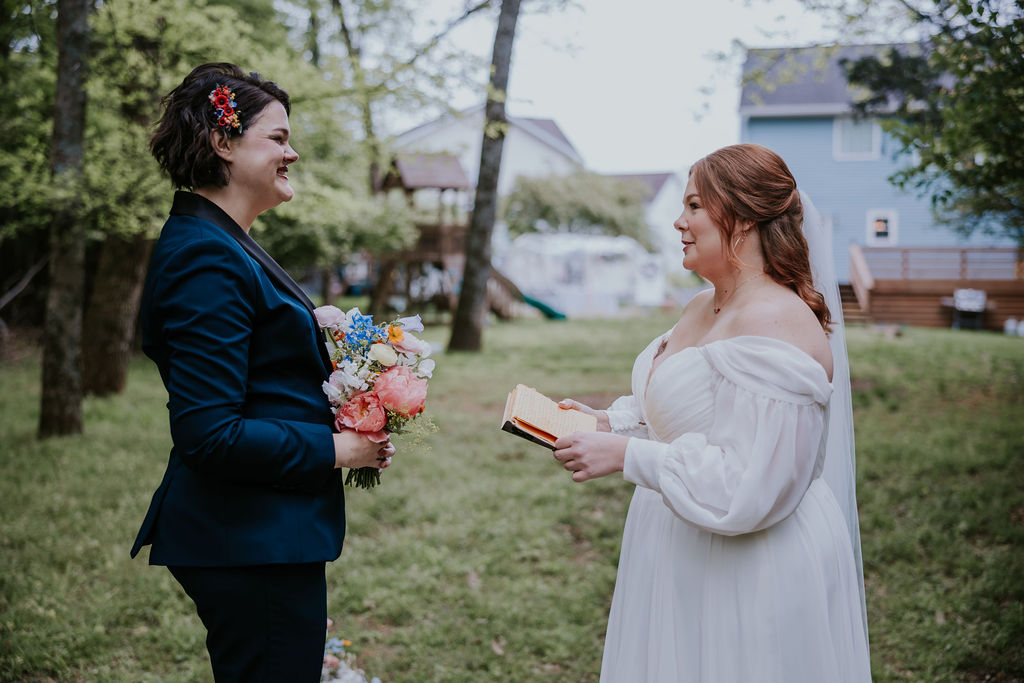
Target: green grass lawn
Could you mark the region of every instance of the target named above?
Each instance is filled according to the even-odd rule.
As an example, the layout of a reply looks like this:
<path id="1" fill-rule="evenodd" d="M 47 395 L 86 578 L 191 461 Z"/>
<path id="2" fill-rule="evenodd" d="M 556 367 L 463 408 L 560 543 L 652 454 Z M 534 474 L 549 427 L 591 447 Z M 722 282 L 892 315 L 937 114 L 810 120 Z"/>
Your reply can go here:
<path id="1" fill-rule="evenodd" d="M 571 395 L 600 405 L 627 391 L 633 357 L 654 335 L 673 324 L 671 315 L 611 321 L 526 321 L 490 327 L 483 354 L 440 354 L 427 408 L 439 430 L 418 444 L 407 436 L 380 489 L 348 495 L 349 529 L 343 556 L 328 566 L 329 612 L 336 624 L 332 634 L 350 640 L 360 667 L 389 681 L 596 681 L 624 516 L 633 487 L 616 477 L 575 485 L 543 449 L 497 430 L 507 390 L 520 381 L 556 397 Z M 911 329 L 895 339 L 856 327 L 849 332 L 857 431 L 859 492 L 875 681 L 1022 681 L 1024 673 L 1024 340 L 983 333 Z M 163 470 L 169 446 L 164 390 L 150 361 L 135 359 L 124 395 L 85 402 L 86 435 L 37 442 L 39 359 L 29 355 L 0 369 L 0 680 L 211 681 L 203 640 L 205 635 L 191 604 L 164 569 L 128 559 L 128 549 Z M 426 337 L 444 343 L 445 329 L 430 328 Z"/>

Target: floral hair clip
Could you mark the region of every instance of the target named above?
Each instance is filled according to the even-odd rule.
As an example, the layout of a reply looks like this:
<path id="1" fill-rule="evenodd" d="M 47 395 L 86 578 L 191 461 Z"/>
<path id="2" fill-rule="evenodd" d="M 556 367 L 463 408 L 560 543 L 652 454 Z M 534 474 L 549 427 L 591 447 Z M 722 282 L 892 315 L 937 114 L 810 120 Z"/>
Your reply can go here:
<path id="1" fill-rule="evenodd" d="M 209 99 L 214 108 L 215 114 L 217 118 L 218 125 L 224 128 L 235 128 L 240 135 L 242 132 L 242 128 L 239 117 L 239 111 L 236 107 L 235 94 L 231 92 L 227 86 L 219 86 L 210 92 Z"/>

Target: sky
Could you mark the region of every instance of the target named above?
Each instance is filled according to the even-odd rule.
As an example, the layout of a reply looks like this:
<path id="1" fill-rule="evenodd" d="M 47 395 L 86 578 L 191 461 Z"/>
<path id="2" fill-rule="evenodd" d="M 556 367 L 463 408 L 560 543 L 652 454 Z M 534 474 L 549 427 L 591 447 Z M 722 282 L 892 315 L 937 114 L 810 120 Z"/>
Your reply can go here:
<path id="1" fill-rule="evenodd" d="M 602 173 L 684 171 L 695 160 L 717 148 L 739 142 L 739 82 L 742 52 L 735 47 L 737 40 L 752 47 L 808 44 L 823 41 L 822 18 L 803 9 L 796 0 L 578 0 L 567 8 L 539 14 L 520 14 L 509 81 L 507 111 L 510 115 L 554 119 L 583 158 L 587 169 Z M 495 29 L 494 14 L 471 21 L 451 34 L 454 43 L 489 61 Z M 461 4 L 459 0 L 428 0 L 431 15 L 452 16 Z M 469 90 L 456 93 L 452 102 L 458 109 L 481 103 L 482 94 Z M 715 52 L 732 55 L 725 61 L 711 57 Z M 411 119 L 410 126 L 425 122 Z"/>

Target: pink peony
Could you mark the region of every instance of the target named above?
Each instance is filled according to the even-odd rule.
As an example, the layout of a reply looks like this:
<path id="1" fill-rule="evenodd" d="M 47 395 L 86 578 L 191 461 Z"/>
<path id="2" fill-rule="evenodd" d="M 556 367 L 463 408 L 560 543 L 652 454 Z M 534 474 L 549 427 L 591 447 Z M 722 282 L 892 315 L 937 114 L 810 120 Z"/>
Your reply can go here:
<path id="1" fill-rule="evenodd" d="M 385 409 L 377 395 L 373 392 L 366 392 L 355 396 L 338 409 L 336 416 L 336 426 L 339 431 L 344 428 L 350 428 L 361 433 L 380 433 L 386 422 L 386 416 Z"/>
<path id="2" fill-rule="evenodd" d="M 407 366 L 395 366 L 378 376 L 374 386 L 374 391 L 384 407 L 406 418 L 410 418 L 422 411 L 425 401 L 427 390 L 427 381 L 418 377 Z"/>

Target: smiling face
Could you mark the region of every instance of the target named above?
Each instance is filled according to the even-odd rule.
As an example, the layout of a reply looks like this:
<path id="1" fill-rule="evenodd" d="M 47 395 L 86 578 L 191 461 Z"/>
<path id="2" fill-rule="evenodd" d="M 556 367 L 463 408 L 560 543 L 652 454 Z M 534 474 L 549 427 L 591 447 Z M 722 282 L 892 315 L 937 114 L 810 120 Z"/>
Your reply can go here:
<path id="1" fill-rule="evenodd" d="M 673 225 L 680 233 L 684 251 L 683 267 L 696 272 L 704 278 L 728 266 L 724 245 L 724 234 L 720 227 L 714 223 L 704 207 L 691 176 L 684 192 L 684 207 L 682 213 Z"/>
<path id="2" fill-rule="evenodd" d="M 290 130 L 287 113 L 283 105 L 275 99 L 252 122 L 248 122 L 243 135 L 230 140 L 230 174 L 229 185 L 233 191 L 242 191 L 258 212 L 271 208 L 291 199 L 294 194 L 288 180 L 288 166 L 298 160 L 298 155 L 289 144 Z"/>

